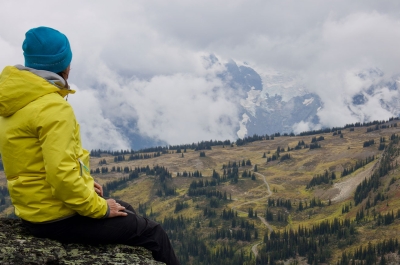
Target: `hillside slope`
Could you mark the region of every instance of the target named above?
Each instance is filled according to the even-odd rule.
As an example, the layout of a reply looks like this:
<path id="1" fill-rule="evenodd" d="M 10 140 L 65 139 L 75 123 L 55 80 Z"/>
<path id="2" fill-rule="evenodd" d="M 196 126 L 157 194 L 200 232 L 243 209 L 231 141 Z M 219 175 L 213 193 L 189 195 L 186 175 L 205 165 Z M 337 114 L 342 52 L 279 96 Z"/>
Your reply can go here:
<path id="1" fill-rule="evenodd" d="M 299 136 L 277 136 L 244 144 L 214 145 L 201 150 L 179 148 L 143 153 L 133 153 L 129 151 L 101 153 L 99 157 L 91 157 L 91 168 L 95 179 L 104 186 L 111 197 L 119 198 L 129 202 L 142 213 L 160 222 L 168 232 L 180 258 L 184 264 L 255 264 L 266 264 L 282 260 L 302 263 L 337 264 L 346 264 L 347 259 L 363 260 L 368 263 L 366 256 L 354 256 L 360 248 L 362 252 L 369 242 L 376 244 L 385 240 L 400 238 L 400 194 L 398 190 L 400 174 L 397 167 L 399 156 L 397 136 L 400 129 L 394 121 L 383 124 L 354 127 L 322 133 Z M 376 261 L 398 258 L 383 251 L 369 256 Z M 10 216 L 12 209 L 6 195 L 5 202 L 0 208 L 2 216 Z M 377 171 L 382 173 L 368 191 L 368 180 Z M 5 184 L 4 177 L 0 177 L 1 185 Z M 394 248 L 398 251 L 398 242 Z"/>

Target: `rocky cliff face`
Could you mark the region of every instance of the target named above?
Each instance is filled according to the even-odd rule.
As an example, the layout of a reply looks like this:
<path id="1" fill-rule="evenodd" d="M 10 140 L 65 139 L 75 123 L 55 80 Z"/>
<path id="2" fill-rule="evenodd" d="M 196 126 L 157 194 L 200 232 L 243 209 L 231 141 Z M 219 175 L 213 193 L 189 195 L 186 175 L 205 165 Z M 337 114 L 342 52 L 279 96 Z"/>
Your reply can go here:
<path id="1" fill-rule="evenodd" d="M 152 257 L 150 252 L 143 248 L 139 247 L 133 247 L 122 245 L 98 245 L 100 246 L 77 244 L 63 244 L 59 242 L 47 239 L 37 238 L 31 236 L 18 219 L 12 219 L 0 218 L 0 264 L 8 265 L 15 264 L 23 265 L 28 264 L 33 265 L 38 264 L 42 265 L 45 264 L 51 265 L 62 264 L 89 264 L 93 265 L 98 264 L 106 265 L 111 264 L 132 264 L 143 265 L 147 264 L 158 265 L 165 264 L 155 261 Z"/>

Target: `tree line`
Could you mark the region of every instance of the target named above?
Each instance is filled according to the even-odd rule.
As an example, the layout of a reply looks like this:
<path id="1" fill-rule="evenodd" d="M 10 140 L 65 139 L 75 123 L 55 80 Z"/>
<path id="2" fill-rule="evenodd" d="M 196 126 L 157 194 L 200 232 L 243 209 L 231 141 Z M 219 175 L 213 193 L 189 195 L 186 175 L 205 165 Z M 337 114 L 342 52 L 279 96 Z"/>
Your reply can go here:
<path id="1" fill-rule="evenodd" d="M 284 207 L 288 210 L 291 210 L 292 208 L 292 204 L 290 199 L 284 199 L 280 198 L 276 199 L 276 200 L 272 198 L 268 198 L 268 207 Z"/>
<path id="2" fill-rule="evenodd" d="M 344 127 L 340 127 L 324 128 L 317 130 L 313 130 L 302 132 L 296 135 L 292 132 L 290 134 L 284 133 L 283 136 L 306 136 L 319 134 L 330 133 L 335 133 L 336 131 L 337 135 L 339 130 L 342 135 L 341 130 L 348 128 L 361 127 L 366 127 L 374 125 L 379 125 L 395 120 L 399 120 L 398 116 L 393 118 L 391 118 L 387 121 L 379 121 L 375 120 L 375 121 L 361 123 L 361 122 L 354 123 L 350 124 L 346 124 Z M 274 140 L 275 137 L 278 137 L 282 135 L 279 133 L 275 133 L 270 136 L 268 135 L 259 135 L 255 134 L 252 136 L 248 136 L 241 139 L 237 139 L 236 144 L 238 146 L 242 145 L 256 141 L 267 140 Z M 398 127 L 397 126 L 396 122 L 390 126 L 396 127 Z M 387 124 L 384 128 L 388 128 Z M 382 126 L 380 127 L 383 128 Z"/>
<path id="3" fill-rule="evenodd" d="M 315 186 L 323 184 L 332 184 L 332 181 L 336 179 L 336 175 L 334 171 L 330 172 L 326 169 L 323 174 L 318 174 L 313 177 L 308 184 L 307 183 L 306 189 L 308 189 Z M 375 160 L 375 155 L 367 157 L 367 158 L 356 161 L 355 165 L 347 168 L 344 168 L 342 172 L 341 173 L 341 177 L 344 177 L 352 173 L 362 167 Z"/>
<path id="4" fill-rule="evenodd" d="M 399 149 L 395 145 L 399 140 L 398 135 L 392 134 L 390 142 L 388 146 L 382 154 L 379 166 L 373 173 L 369 179 L 364 179 L 363 182 L 358 185 L 355 192 L 354 199 L 356 205 L 362 202 L 366 198 L 367 198 L 369 193 L 373 190 L 377 190 L 380 185 L 380 178 L 388 174 L 389 171 L 396 167 L 397 167 L 397 163 L 393 164 L 393 158 L 399 155 Z"/>
<path id="5" fill-rule="evenodd" d="M 209 182 L 207 178 L 206 181 L 203 181 L 203 179 L 201 179 L 197 181 L 192 181 L 189 187 L 189 189 L 193 189 L 206 187 L 211 186 L 216 186 L 217 184 L 215 179 L 213 179 L 210 181 Z"/>
<path id="6" fill-rule="evenodd" d="M 344 168 L 341 174 L 341 177 L 344 177 L 352 173 L 362 167 L 363 167 L 371 162 L 375 160 L 375 156 L 374 155 L 367 157 L 367 158 L 356 161 L 355 165 L 351 167 L 347 168 Z"/>
<path id="7" fill-rule="evenodd" d="M 133 169 L 126 167 L 124 169 L 124 173 L 128 173 L 128 176 L 123 177 L 106 183 L 103 187 L 103 192 L 105 197 L 110 197 L 110 193 L 113 191 L 122 189 L 127 186 L 127 182 L 132 180 L 138 178 L 140 173 L 144 173 L 146 175 L 151 175 L 158 176 L 158 179 L 162 185 L 161 195 L 162 195 L 163 190 L 166 196 L 171 195 L 176 195 L 176 189 L 168 187 L 166 180 L 171 179 L 172 175 L 166 167 L 157 165 L 151 168 L 147 165 L 146 167 L 136 167 Z M 157 194 L 160 195 L 160 191 L 157 191 Z"/>
<path id="8" fill-rule="evenodd" d="M 390 238 L 388 239 L 381 240 L 374 244 L 368 241 L 367 245 L 361 245 L 353 252 L 349 252 L 345 251 L 343 252 L 340 260 L 336 262 L 336 265 L 346 265 L 350 264 L 359 265 L 373 265 L 378 263 L 383 265 L 388 264 L 388 260 L 386 259 L 385 254 L 392 253 L 400 253 L 399 243 L 397 238 Z"/>
<path id="9" fill-rule="evenodd" d="M 202 196 L 206 196 L 207 198 L 211 198 L 213 197 L 224 200 L 228 200 L 228 197 L 226 191 L 222 192 L 218 190 L 214 189 L 204 188 L 200 188 L 194 189 L 190 188 L 188 191 L 187 195 L 193 197 Z"/>
<path id="10" fill-rule="evenodd" d="M 309 145 L 304 142 L 304 140 L 298 141 L 298 144 L 293 148 L 289 147 L 288 145 L 287 152 L 295 150 L 299 150 L 305 148 L 309 148 L 310 150 L 318 148 L 321 148 L 321 145 L 317 142 L 325 140 L 323 136 L 319 136 L 318 138 L 316 137 L 312 137 L 311 142 Z M 278 160 L 279 158 L 280 162 L 291 159 L 291 157 L 290 153 L 285 154 L 281 156 L 280 153 L 285 152 L 285 149 L 278 146 L 276 151 L 272 156 L 267 158 L 267 163 L 273 161 Z M 264 153 L 262 158 L 266 158 L 266 154 Z"/>
<path id="11" fill-rule="evenodd" d="M 167 233 L 173 245 L 179 260 L 184 264 L 189 264 L 189 263 L 201 265 L 214 264 L 231 265 L 241 265 L 252 260 L 252 256 L 244 254 L 234 242 L 235 238 L 239 238 L 245 242 L 259 236 L 254 231 L 254 224 L 248 222 L 243 220 L 238 222 L 232 232 L 224 228 L 219 228 L 206 237 L 199 221 L 191 218 L 184 217 L 180 215 L 175 216 L 167 217 L 160 221 L 161 225 Z M 227 241 L 229 236 L 231 239 L 228 243 L 216 241 L 215 237 L 222 238 L 222 235 Z M 209 212 L 214 212 L 206 208 L 203 216 L 210 216 Z M 207 226 L 213 227 L 212 218 Z M 209 241 L 213 242 L 212 247 Z M 229 212 L 225 211 L 225 216 Z M 214 213 L 213 218 L 217 217 Z M 224 210 L 220 217 L 224 214 Z M 250 236 L 248 231 L 250 231 Z"/>
<path id="12" fill-rule="evenodd" d="M 229 146 L 232 144 L 230 140 L 223 140 L 225 141 L 217 140 L 212 140 L 208 141 L 203 141 L 195 143 L 189 144 L 173 145 L 161 146 L 139 149 L 141 150 L 136 151 L 132 149 L 120 150 L 110 150 L 94 149 L 89 152 L 92 157 L 101 157 L 101 154 L 108 154 L 113 156 L 128 155 L 138 155 L 142 153 L 153 153 L 158 155 L 164 154 L 168 154 L 172 150 L 176 151 L 179 150 L 185 150 L 189 149 L 194 150 L 210 150 L 212 146 L 218 146 L 225 145 Z M 133 156 L 136 157 L 138 156 Z M 137 158 L 140 159 L 142 158 Z"/>
<path id="13" fill-rule="evenodd" d="M 368 147 L 375 144 L 375 143 L 374 139 L 370 139 L 372 140 L 365 141 L 363 144 L 364 149 L 366 147 Z"/>
<path id="14" fill-rule="evenodd" d="M 241 162 L 239 159 L 239 162 L 235 161 L 231 163 L 229 160 L 227 165 L 225 164 L 222 165 L 222 169 L 236 168 L 240 167 L 251 166 L 252 164 L 250 159 L 246 159 L 248 160 L 243 159 Z"/>
<path id="15" fill-rule="evenodd" d="M 282 231 L 274 231 L 270 233 L 266 232 L 264 236 L 264 247 L 257 257 L 256 264 L 275 264 L 277 261 L 284 260 L 298 256 L 306 257 L 308 264 L 326 263 L 331 256 L 330 248 L 326 247 L 329 243 L 348 240 L 354 236 L 356 232 L 355 226 L 347 219 L 343 220 L 336 218 L 331 221 L 325 220 L 306 229 L 304 226 L 299 226 L 297 230 L 290 229 Z"/>
<path id="16" fill-rule="evenodd" d="M 306 189 L 308 189 L 315 186 L 323 184 L 331 184 L 333 180 L 337 179 L 336 178 L 336 174 L 333 172 L 329 173 L 328 170 L 325 170 L 323 174 L 318 174 L 313 177 L 308 184 L 307 183 Z"/>
<path id="17" fill-rule="evenodd" d="M 178 172 L 177 171 L 177 176 L 180 177 L 191 177 L 202 178 L 203 176 L 201 172 L 197 170 L 193 172 L 191 172 L 183 171 L 182 173 Z"/>
<path id="18" fill-rule="evenodd" d="M 367 132 L 366 130 L 367 133 L 378 130 L 382 129 L 386 129 L 392 127 L 397 127 L 397 123 L 396 123 L 389 125 L 385 124 L 381 125 L 380 124 L 383 124 L 381 123 L 379 124 L 377 124 L 373 127 L 371 127 L 367 128 Z"/>

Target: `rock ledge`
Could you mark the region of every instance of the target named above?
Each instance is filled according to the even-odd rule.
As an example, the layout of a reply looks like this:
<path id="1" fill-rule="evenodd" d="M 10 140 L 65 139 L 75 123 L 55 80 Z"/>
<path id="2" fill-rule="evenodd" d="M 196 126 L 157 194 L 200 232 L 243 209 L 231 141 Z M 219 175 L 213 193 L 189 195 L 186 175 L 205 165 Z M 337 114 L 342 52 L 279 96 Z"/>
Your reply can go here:
<path id="1" fill-rule="evenodd" d="M 78 264 L 121 265 L 127 264 L 138 265 L 158 265 L 165 264 L 155 261 L 152 257 L 149 251 L 141 247 L 133 247 L 122 245 L 95 245 L 73 244 L 65 244 L 52 240 L 32 237 L 24 227 L 19 219 L 0 218 L 0 264 L 8 265 L 15 264 L 26 265 L 24 264 L 37 265 L 41 265 L 45 264 L 50 265 Z"/>

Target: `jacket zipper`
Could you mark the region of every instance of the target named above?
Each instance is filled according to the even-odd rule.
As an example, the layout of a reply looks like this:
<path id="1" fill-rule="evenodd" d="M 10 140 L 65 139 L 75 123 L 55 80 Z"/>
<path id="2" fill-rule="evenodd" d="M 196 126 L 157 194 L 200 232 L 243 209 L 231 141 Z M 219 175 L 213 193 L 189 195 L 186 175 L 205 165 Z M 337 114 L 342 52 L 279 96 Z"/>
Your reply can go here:
<path id="1" fill-rule="evenodd" d="M 82 162 L 80 158 L 78 158 L 78 160 L 80 164 L 80 176 L 83 176 L 82 167 L 88 172 L 90 172 L 90 171 L 86 165 Z"/>

